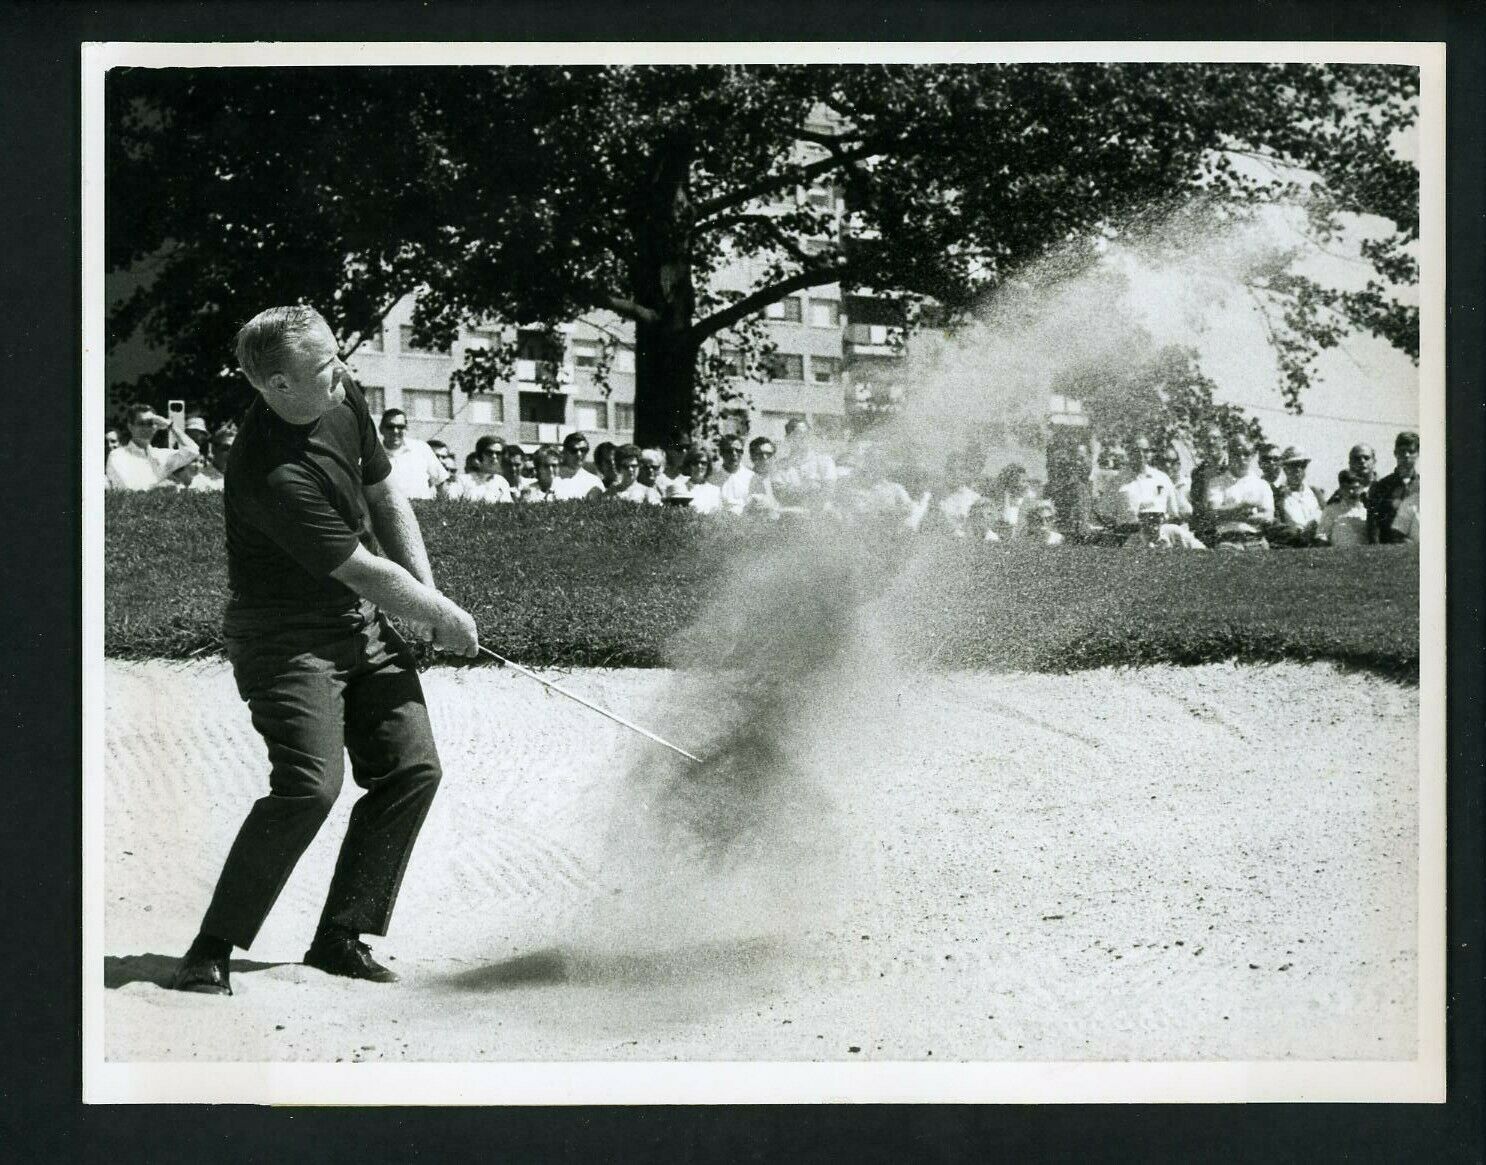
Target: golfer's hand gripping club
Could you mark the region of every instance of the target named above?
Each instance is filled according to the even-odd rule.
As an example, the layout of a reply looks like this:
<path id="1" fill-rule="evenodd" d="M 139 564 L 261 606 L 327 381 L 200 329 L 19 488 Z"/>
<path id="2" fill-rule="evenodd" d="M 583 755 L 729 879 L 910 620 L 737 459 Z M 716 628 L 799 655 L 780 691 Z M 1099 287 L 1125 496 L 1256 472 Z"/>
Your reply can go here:
<path id="1" fill-rule="evenodd" d="M 432 626 L 432 642 L 435 649 L 447 651 L 473 659 L 480 650 L 476 625 L 472 616 L 453 602 L 447 600 L 439 618 Z"/>

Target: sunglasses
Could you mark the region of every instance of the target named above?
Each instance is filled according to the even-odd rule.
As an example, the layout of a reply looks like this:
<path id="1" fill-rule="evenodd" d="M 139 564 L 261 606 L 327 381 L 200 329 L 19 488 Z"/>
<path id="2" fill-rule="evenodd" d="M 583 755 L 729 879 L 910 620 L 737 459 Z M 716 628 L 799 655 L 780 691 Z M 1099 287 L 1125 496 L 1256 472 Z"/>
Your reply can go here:
<path id="1" fill-rule="evenodd" d="M 394 431 L 399 432 L 407 430 L 407 424 L 388 424 L 383 426 L 382 425 L 383 431 Z"/>

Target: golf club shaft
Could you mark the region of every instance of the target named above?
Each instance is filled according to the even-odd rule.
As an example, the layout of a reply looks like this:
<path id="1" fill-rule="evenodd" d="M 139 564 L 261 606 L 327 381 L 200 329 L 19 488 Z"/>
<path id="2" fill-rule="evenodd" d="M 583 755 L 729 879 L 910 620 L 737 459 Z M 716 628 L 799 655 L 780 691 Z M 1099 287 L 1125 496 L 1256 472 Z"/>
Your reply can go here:
<path id="1" fill-rule="evenodd" d="M 548 688 L 678 754 L 697 764 L 701 763 L 699 758 L 653 733 L 579 696 L 496 653 L 482 645 L 479 651 L 515 671 L 532 679 Z"/>

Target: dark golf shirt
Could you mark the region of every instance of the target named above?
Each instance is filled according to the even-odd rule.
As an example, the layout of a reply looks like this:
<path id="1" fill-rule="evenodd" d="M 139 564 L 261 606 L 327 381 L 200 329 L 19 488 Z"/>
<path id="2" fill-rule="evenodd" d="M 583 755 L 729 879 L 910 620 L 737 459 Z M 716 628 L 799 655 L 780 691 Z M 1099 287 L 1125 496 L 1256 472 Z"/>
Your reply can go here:
<path id="1" fill-rule="evenodd" d="M 257 397 L 244 416 L 225 471 L 224 500 L 230 595 L 226 626 L 230 635 L 270 627 L 289 615 L 355 616 L 360 596 L 329 576 L 348 559 L 359 543 L 374 549 L 362 489 L 387 478 L 391 466 L 359 388 L 348 383 L 345 400 L 310 425 L 289 425 Z"/>

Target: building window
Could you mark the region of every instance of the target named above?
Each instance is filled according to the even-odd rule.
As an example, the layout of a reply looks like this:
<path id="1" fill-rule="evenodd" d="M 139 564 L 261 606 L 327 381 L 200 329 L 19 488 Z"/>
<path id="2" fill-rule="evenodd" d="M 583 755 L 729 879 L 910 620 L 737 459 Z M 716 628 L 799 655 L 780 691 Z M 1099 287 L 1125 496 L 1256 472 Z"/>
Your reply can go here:
<path id="1" fill-rule="evenodd" d="M 466 348 L 485 349 L 493 349 L 499 347 L 501 343 L 501 336 L 499 332 L 487 329 L 476 329 L 470 331 L 466 336 L 464 342 Z"/>
<path id="2" fill-rule="evenodd" d="M 381 413 L 385 410 L 385 389 L 380 386 L 368 386 L 361 386 L 368 410 L 374 421 L 379 421 Z"/>
<path id="3" fill-rule="evenodd" d="M 499 395 L 484 395 L 473 397 L 468 403 L 468 419 L 471 423 L 485 425 L 504 423 L 504 399 Z"/>
<path id="4" fill-rule="evenodd" d="M 768 380 L 781 380 L 804 381 L 803 356 L 799 354 L 776 353 L 769 355 L 766 364 Z"/>
<path id="5" fill-rule="evenodd" d="M 446 354 L 450 351 L 447 347 L 434 349 L 420 346 L 413 340 L 413 328 L 409 325 L 403 325 L 399 326 L 400 345 L 402 352 L 433 354 Z"/>
<path id="6" fill-rule="evenodd" d="M 615 433 L 632 434 L 635 428 L 634 411 L 633 404 L 617 402 L 614 405 L 614 429 Z"/>
<path id="7" fill-rule="evenodd" d="M 810 309 L 810 325 L 817 327 L 825 327 L 836 328 L 840 327 L 840 302 L 832 300 L 811 299 L 809 303 Z"/>
<path id="8" fill-rule="evenodd" d="M 723 365 L 725 373 L 728 377 L 738 378 L 744 375 L 742 354 L 739 350 L 725 347 L 719 350 L 719 358 Z"/>
<path id="9" fill-rule="evenodd" d="M 802 302 L 799 296 L 788 296 L 781 300 L 766 306 L 765 313 L 767 318 L 797 323 L 802 321 Z"/>
<path id="10" fill-rule="evenodd" d="M 601 355 L 602 345 L 598 340 L 577 339 L 572 342 L 571 346 L 574 366 L 578 368 L 593 369 L 597 367 Z"/>
<path id="11" fill-rule="evenodd" d="M 403 389 L 403 407 L 407 416 L 412 419 L 423 420 L 448 420 L 452 417 L 451 398 L 449 391 L 435 391 L 411 389 Z"/>
<path id="12" fill-rule="evenodd" d="M 830 384 L 839 382 L 842 362 L 840 358 L 811 355 L 810 362 L 811 380 L 815 383 Z"/>
<path id="13" fill-rule="evenodd" d="M 616 350 L 614 367 L 622 373 L 633 374 L 635 370 L 635 353 L 633 348 L 626 346 L 621 346 Z"/>
<path id="14" fill-rule="evenodd" d="M 606 402 L 577 400 L 575 404 L 575 424 L 579 430 L 608 430 L 608 406 Z"/>

